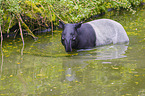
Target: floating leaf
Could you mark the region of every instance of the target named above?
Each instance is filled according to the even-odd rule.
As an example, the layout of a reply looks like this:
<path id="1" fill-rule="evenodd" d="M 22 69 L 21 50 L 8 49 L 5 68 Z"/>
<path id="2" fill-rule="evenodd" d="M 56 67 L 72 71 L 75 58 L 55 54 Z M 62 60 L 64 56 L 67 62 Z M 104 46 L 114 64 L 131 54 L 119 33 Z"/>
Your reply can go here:
<path id="1" fill-rule="evenodd" d="M 21 64 L 19 61 L 17 64 Z"/>

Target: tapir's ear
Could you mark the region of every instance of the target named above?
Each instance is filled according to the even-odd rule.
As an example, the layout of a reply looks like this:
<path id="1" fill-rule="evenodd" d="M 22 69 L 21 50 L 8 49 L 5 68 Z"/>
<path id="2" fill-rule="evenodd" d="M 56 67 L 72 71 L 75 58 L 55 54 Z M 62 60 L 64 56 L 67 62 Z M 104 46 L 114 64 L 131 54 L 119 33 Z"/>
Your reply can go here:
<path id="1" fill-rule="evenodd" d="M 63 29 L 64 29 L 65 22 L 64 24 L 60 19 L 59 21 L 59 27 Z"/>
<path id="2" fill-rule="evenodd" d="M 76 24 L 75 23 L 75 28 L 80 28 L 83 22 L 81 22 Z"/>

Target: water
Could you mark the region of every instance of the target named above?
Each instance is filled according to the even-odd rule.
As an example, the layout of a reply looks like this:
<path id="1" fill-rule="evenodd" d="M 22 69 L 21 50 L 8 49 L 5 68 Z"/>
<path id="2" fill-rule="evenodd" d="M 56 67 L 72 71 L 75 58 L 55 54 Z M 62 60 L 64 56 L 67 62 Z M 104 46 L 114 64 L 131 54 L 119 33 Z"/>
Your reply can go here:
<path id="1" fill-rule="evenodd" d="M 26 95 L 30 96 L 34 95 L 47 96 L 145 96 L 145 34 L 145 9 L 141 9 L 134 14 L 124 11 L 120 13 L 116 12 L 115 15 L 111 12 L 100 18 L 109 18 L 117 21 L 123 25 L 130 39 L 129 44 L 110 45 L 84 50 L 75 50 L 71 54 L 67 54 L 64 49 L 60 41 L 61 30 L 55 31 L 53 35 L 48 33 L 39 35 L 38 41 L 34 41 L 31 37 L 25 37 L 25 44 L 24 48 L 23 48 L 21 39 L 11 40 L 12 39 L 3 41 L 3 54 L 0 59 L 1 64 L 0 79 L 0 95 L 20 96 Z"/>

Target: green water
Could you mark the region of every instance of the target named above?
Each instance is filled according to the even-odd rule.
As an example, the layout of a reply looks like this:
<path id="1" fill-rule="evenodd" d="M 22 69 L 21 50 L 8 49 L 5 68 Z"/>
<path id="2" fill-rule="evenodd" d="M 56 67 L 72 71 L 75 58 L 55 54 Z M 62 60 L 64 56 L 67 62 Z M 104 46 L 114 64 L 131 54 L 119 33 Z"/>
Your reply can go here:
<path id="1" fill-rule="evenodd" d="M 54 31 L 53 35 L 48 33 L 39 35 L 38 41 L 34 41 L 31 37 L 25 37 L 25 44 L 24 48 L 23 48 L 21 39 L 11 40 L 11 39 L 3 41 L 3 55 L 1 52 L 0 65 L 0 95 L 21 96 L 145 96 L 145 9 L 141 9 L 134 14 L 123 11 L 119 13 L 117 12 L 114 14 L 111 12 L 100 18 L 109 18 L 117 21 L 123 25 L 130 39 L 129 44 L 111 45 L 103 46 L 91 49 L 85 50 L 75 50 L 71 54 L 67 54 L 64 49 L 60 41 L 61 35 L 61 30 Z"/>

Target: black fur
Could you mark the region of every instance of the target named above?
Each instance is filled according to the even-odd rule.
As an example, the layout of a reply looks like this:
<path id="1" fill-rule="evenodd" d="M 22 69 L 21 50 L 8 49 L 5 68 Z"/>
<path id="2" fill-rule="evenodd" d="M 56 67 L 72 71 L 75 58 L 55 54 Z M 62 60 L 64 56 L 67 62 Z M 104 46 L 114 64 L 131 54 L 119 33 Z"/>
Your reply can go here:
<path id="1" fill-rule="evenodd" d="M 95 31 L 94 30 L 91 25 L 86 23 L 82 24 L 82 21 L 81 23 L 73 24 L 65 24 L 61 21 L 59 21 L 60 25 L 59 23 L 60 28 L 64 29 L 63 30 L 61 38 L 61 41 L 65 48 L 66 52 L 71 52 L 73 48 L 74 49 L 79 49 L 90 48 L 95 47 L 96 37 Z"/>
<path id="2" fill-rule="evenodd" d="M 96 46 L 96 35 L 94 30 L 90 24 L 85 23 L 83 24 L 82 24 L 81 28 L 78 29 L 78 37 L 79 43 L 78 41 L 77 49 L 85 49 L 83 48 L 87 49 L 85 48 L 91 48 Z"/>

